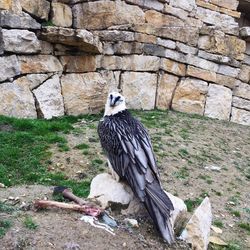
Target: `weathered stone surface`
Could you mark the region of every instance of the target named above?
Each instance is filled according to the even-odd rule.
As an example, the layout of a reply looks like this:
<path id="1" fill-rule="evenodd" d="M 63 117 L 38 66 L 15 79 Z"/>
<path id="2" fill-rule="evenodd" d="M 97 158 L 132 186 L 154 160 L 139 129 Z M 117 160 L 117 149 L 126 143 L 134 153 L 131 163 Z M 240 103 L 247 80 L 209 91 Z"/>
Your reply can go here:
<path id="1" fill-rule="evenodd" d="M 12 1 L 10 0 L 1 0 L 0 5 L 0 10 L 9 10 L 11 7 Z"/>
<path id="2" fill-rule="evenodd" d="M 64 109 L 63 98 L 61 94 L 61 89 L 60 80 L 58 75 L 55 75 L 50 79 L 46 81 L 41 85 L 37 88 L 33 90 L 34 96 L 35 96 L 38 108 L 38 113 L 41 118 L 50 119 L 54 117 L 63 116 L 64 114 Z"/>
<path id="3" fill-rule="evenodd" d="M 111 42 L 118 41 L 130 41 L 130 42 L 135 40 L 135 34 L 132 32 L 127 31 L 113 30 L 105 30 L 101 31 L 95 31 L 92 33 L 101 39 L 99 40 L 106 41 L 113 41 Z"/>
<path id="4" fill-rule="evenodd" d="M 166 51 L 165 47 L 160 46 L 156 44 L 145 44 L 143 48 L 143 50 L 144 54 L 157 56 L 162 57 L 166 56 L 165 55 L 165 51 Z"/>
<path id="5" fill-rule="evenodd" d="M 250 65 L 250 56 L 249 55 L 245 55 L 243 62 L 246 64 Z"/>
<path id="6" fill-rule="evenodd" d="M 0 57 L 0 82 L 1 82 L 16 76 L 20 74 L 20 67 L 16 56 L 14 55 L 10 56 L 8 56 Z"/>
<path id="7" fill-rule="evenodd" d="M 245 53 L 248 55 L 250 55 L 250 42 L 247 42 L 246 44 L 246 48 Z"/>
<path id="8" fill-rule="evenodd" d="M 27 86 L 20 86 L 14 82 L 11 83 L 7 82 L 8 83 L 4 83 L 0 84 L 0 114 L 3 115 L 16 117 L 23 118 L 37 118 L 37 115 L 35 107 L 35 102 L 33 98 L 33 96 L 31 92 Z"/>
<path id="9" fill-rule="evenodd" d="M 191 66 L 192 65 L 188 65 L 187 70 L 187 76 L 190 76 L 201 79 L 205 81 L 214 82 L 216 81 L 216 74 L 215 72 L 203 69 Z"/>
<path id="10" fill-rule="evenodd" d="M 28 55 L 26 56 L 18 56 L 18 60 L 20 64 L 21 68 L 21 72 L 22 74 L 29 73 L 41 73 L 58 72 L 63 70 L 62 66 L 57 58 L 53 56 L 49 55 Z"/>
<path id="11" fill-rule="evenodd" d="M 145 1 L 143 0 L 124 0 L 129 3 L 135 4 L 144 8 L 158 10 L 158 11 L 162 11 L 164 7 L 164 4 L 159 2 L 160 1 L 150 0 Z"/>
<path id="12" fill-rule="evenodd" d="M 238 29 L 238 24 L 234 19 L 233 17 L 214 11 L 200 7 L 197 7 L 196 16 L 197 18 L 201 20 L 205 23 L 212 25 L 215 25 L 217 28 L 222 30 L 227 33 L 231 34 L 235 34 L 235 29 L 239 30 Z"/>
<path id="13" fill-rule="evenodd" d="M 96 70 L 96 57 L 91 55 L 87 55 L 85 56 L 64 56 L 60 57 L 60 61 L 63 67 L 64 71 L 64 72 L 75 73 L 80 73 L 94 71 Z"/>
<path id="14" fill-rule="evenodd" d="M 124 65 L 121 63 L 123 63 L 122 60 L 124 58 L 117 56 L 100 56 L 100 60 L 97 67 L 100 68 L 108 70 L 122 69 Z"/>
<path id="15" fill-rule="evenodd" d="M 52 44 L 48 42 L 40 40 L 39 40 L 41 48 L 41 52 L 39 53 L 46 55 L 52 54 L 54 49 Z"/>
<path id="16" fill-rule="evenodd" d="M 248 100 L 234 96 L 233 99 L 233 107 L 234 107 L 247 110 L 248 111 L 250 111 L 250 100 Z"/>
<path id="17" fill-rule="evenodd" d="M 195 0 L 170 0 L 170 4 L 171 6 L 180 8 L 186 10 L 190 12 L 195 8 L 196 8 L 196 5 Z"/>
<path id="18" fill-rule="evenodd" d="M 157 75 L 155 74 L 146 73 L 132 72 L 126 72 L 121 75 L 121 86 L 123 93 L 126 98 L 128 108 L 137 109 L 149 110 L 154 108 L 157 82 Z"/>
<path id="19" fill-rule="evenodd" d="M 215 63 L 209 61 L 198 57 L 190 54 L 188 54 L 187 57 L 186 62 L 187 60 L 188 64 L 195 66 L 202 69 L 209 70 L 215 72 L 217 72 L 219 68 L 219 65 Z"/>
<path id="20" fill-rule="evenodd" d="M 239 75 L 240 76 L 238 76 L 241 81 L 248 83 L 250 80 L 250 66 L 248 65 L 242 65 Z"/>
<path id="21" fill-rule="evenodd" d="M 177 87 L 175 91 L 172 103 L 172 108 L 175 110 L 183 112 L 192 113 L 203 115 L 204 111 L 205 101 L 205 95 L 207 92 L 208 88 L 208 84 L 204 81 L 190 78 L 186 78 L 186 79 L 181 81 L 180 83 Z"/>
<path id="22" fill-rule="evenodd" d="M 228 87 L 231 89 L 233 89 L 237 87 L 241 82 L 238 80 L 232 77 L 224 75 L 216 74 L 216 79 L 215 83 Z"/>
<path id="23" fill-rule="evenodd" d="M 4 52 L 4 44 L 3 39 L 2 28 L 0 28 L 0 54 L 1 56 Z"/>
<path id="24" fill-rule="evenodd" d="M 166 74 L 161 74 L 158 81 L 159 81 L 158 85 L 157 94 L 156 107 L 160 109 L 169 109 L 171 105 L 171 103 L 173 96 L 174 91 L 176 87 L 177 83 L 179 79 L 178 77 L 165 73 Z"/>
<path id="25" fill-rule="evenodd" d="M 19 15 L 11 13 L 7 11 L 1 11 L 0 16 L 0 27 L 7 28 L 28 29 L 32 29 L 36 30 L 41 28 L 41 25 L 34 19 L 32 17 L 25 13 L 19 14 Z"/>
<path id="26" fill-rule="evenodd" d="M 250 85 L 242 82 L 240 82 L 235 88 L 233 92 L 233 95 L 244 98 L 250 100 Z"/>
<path id="27" fill-rule="evenodd" d="M 164 47 L 171 49 L 175 49 L 176 47 L 176 42 L 172 41 L 172 40 L 157 38 L 157 44 Z"/>
<path id="28" fill-rule="evenodd" d="M 188 12 L 182 9 L 173 7 L 173 6 L 166 4 L 165 5 L 163 12 L 166 13 L 170 14 L 184 20 L 187 18 L 188 14 Z"/>
<path id="29" fill-rule="evenodd" d="M 97 53 L 101 53 L 102 51 L 102 45 L 99 40 L 99 38 L 94 36 L 91 32 L 82 29 L 76 30 L 68 28 L 52 27 L 45 27 L 47 28 L 43 28 L 40 37 L 42 39 L 52 43 L 60 43 L 66 45 L 75 46 L 79 48 L 79 49 L 83 51 Z"/>
<path id="30" fill-rule="evenodd" d="M 149 35 L 141 33 L 135 33 L 134 36 L 134 40 L 138 42 L 145 43 L 149 43 L 156 44 L 157 42 L 157 37 L 152 35 Z"/>
<path id="31" fill-rule="evenodd" d="M 119 84 L 121 71 L 114 71 L 103 70 L 99 71 L 101 75 L 106 81 L 108 85 L 108 93 L 115 91 L 118 92 L 119 90 Z"/>
<path id="32" fill-rule="evenodd" d="M 177 42 L 176 43 L 176 50 L 186 54 L 196 54 L 198 50 L 197 48 L 189 46 L 183 43 Z"/>
<path id="33" fill-rule="evenodd" d="M 31 32 L 27 30 L 23 30 L 11 29 L 12 30 L 3 29 L 2 32 L 3 32 L 4 50 L 8 52 L 11 52 L 19 54 L 20 53 L 24 54 L 37 53 L 41 51 L 41 48 L 40 43 L 35 34 L 36 33 Z"/>
<path id="34" fill-rule="evenodd" d="M 179 76 L 185 76 L 186 72 L 186 65 L 181 63 L 176 62 L 171 60 L 162 58 L 161 61 L 161 69 Z"/>
<path id="35" fill-rule="evenodd" d="M 210 84 L 208 88 L 208 93 L 206 101 L 205 111 L 204 115 L 213 118 L 215 118 L 223 120 L 229 120 L 231 110 L 232 100 L 232 91 L 228 88 L 214 84 Z"/>
<path id="36" fill-rule="evenodd" d="M 186 63 L 187 62 L 187 58 L 185 54 L 172 50 L 169 49 L 165 49 L 165 53 L 164 57 L 174 60 L 178 62 Z"/>
<path id="37" fill-rule="evenodd" d="M 129 24 L 133 24 L 144 23 L 144 13 L 141 8 L 137 6 L 133 6 L 120 1 L 99 1 L 95 2 L 82 3 L 74 5 L 72 9 L 74 18 L 73 27 L 75 28 L 98 29 L 104 29 L 114 25 Z"/>
<path id="38" fill-rule="evenodd" d="M 52 2 L 51 6 L 52 10 L 52 19 L 51 19 L 54 25 L 55 24 L 56 26 L 65 27 L 71 27 L 72 25 L 72 12 L 71 8 L 67 5 L 59 2 Z"/>
<path id="39" fill-rule="evenodd" d="M 208 197 L 206 197 L 200 205 L 195 211 L 193 215 L 189 221 L 181 235 L 181 238 L 192 245 L 192 249 L 196 249 L 205 250 L 208 248 L 210 232 L 211 222 L 212 224 L 212 218 L 211 205 Z"/>
<path id="40" fill-rule="evenodd" d="M 229 76 L 233 77 L 237 77 L 240 71 L 240 69 L 239 68 L 235 68 L 228 66 L 224 65 L 220 65 L 218 71 L 216 71 L 220 74 Z"/>
<path id="41" fill-rule="evenodd" d="M 145 21 L 148 23 L 155 25 L 156 27 L 171 26 L 184 26 L 184 22 L 180 19 L 170 15 L 163 14 L 154 10 L 149 10 L 145 12 Z"/>
<path id="42" fill-rule="evenodd" d="M 209 0 L 210 3 L 211 1 L 211 3 L 219 6 L 222 7 L 233 10 L 236 10 L 238 6 L 239 2 L 238 0 L 228 0 L 224 1 L 216 0 Z"/>
<path id="43" fill-rule="evenodd" d="M 238 109 L 233 107 L 232 110 L 232 112 L 231 121 L 237 123 L 244 125 L 250 125 L 250 112 L 246 111 L 247 110 Z"/>
<path id="44" fill-rule="evenodd" d="M 31 15 L 43 20 L 48 20 L 48 18 L 50 10 L 50 2 L 45 0 L 36 0 L 36 1 L 35 5 L 34 2 L 29 0 L 20 0 L 22 8 Z"/>
<path id="45" fill-rule="evenodd" d="M 242 27 L 240 30 L 240 36 L 247 40 L 249 39 L 250 35 L 250 27 Z"/>
<path id="46" fill-rule="evenodd" d="M 10 13 L 16 14 L 20 15 L 18 14 L 22 14 L 22 7 L 19 0 L 10 0 L 10 8 L 7 10 L 11 12 Z"/>
<path id="47" fill-rule="evenodd" d="M 112 50 L 114 54 L 119 55 L 123 55 L 138 54 L 142 54 L 143 52 L 144 45 L 143 43 L 131 42 L 125 42 L 119 41 L 121 42 L 118 42 L 113 45 L 112 46 Z"/>
<path id="48" fill-rule="evenodd" d="M 90 186 L 90 193 L 88 197 L 89 198 L 93 198 L 97 197 L 97 200 L 101 203 L 101 207 L 106 208 L 110 206 L 112 207 L 113 204 L 122 206 L 127 207 L 133 197 L 130 193 L 125 190 L 125 184 L 123 184 L 113 179 L 111 175 L 106 173 L 102 173 L 93 178 L 93 179 Z"/>
<path id="49" fill-rule="evenodd" d="M 100 73 L 94 72 L 78 74 L 67 74 L 62 76 L 61 80 L 63 99 L 64 97 L 65 112 L 69 115 L 75 115 L 98 112 L 103 109 L 105 103 L 108 90 L 108 85 L 105 79 L 101 75 Z"/>
<path id="50" fill-rule="evenodd" d="M 15 83 L 19 85 L 20 86 L 28 86 L 30 90 L 34 90 L 32 89 L 36 88 L 44 82 L 50 77 L 51 77 L 52 73 L 48 73 L 50 74 L 27 74 L 26 76 L 20 77 L 16 80 L 15 79 Z"/>

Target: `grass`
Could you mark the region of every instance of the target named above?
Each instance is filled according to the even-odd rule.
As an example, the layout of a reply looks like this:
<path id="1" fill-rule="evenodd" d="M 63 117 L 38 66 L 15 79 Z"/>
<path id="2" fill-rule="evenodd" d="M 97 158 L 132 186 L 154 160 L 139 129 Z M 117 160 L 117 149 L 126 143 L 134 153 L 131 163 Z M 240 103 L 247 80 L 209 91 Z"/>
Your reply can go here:
<path id="1" fill-rule="evenodd" d="M 203 199 L 204 198 L 200 198 L 190 199 L 190 198 L 184 201 L 187 207 L 188 212 L 193 212 L 196 207 L 198 207 L 201 203 Z"/>
<path id="2" fill-rule="evenodd" d="M 26 216 L 23 221 L 24 226 L 29 229 L 32 230 L 34 230 L 38 228 L 38 224 L 31 218 L 33 217 L 27 216 Z"/>
<path id="3" fill-rule="evenodd" d="M 0 219 L 0 238 L 4 236 L 8 230 L 12 225 L 12 222 L 9 220 L 4 220 Z"/>
<path id="4" fill-rule="evenodd" d="M 213 226 L 214 225 L 220 228 L 223 228 L 224 226 L 222 221 L 217 219 L 218 220 L 214 220 L 213 222 Z"/>
<path id="5" fill-rule="evenodd" d="M 83 150 L 89 149 L 89 145 L 84 143 L 77 145 L 73 148 L 78 149 L 85 149 Z"/>
<path id="6" fill-rule="evenodd" d="M 249 233 L 250 233 L 250 223 L 246 222 L 248 223 L 242 222 L 240 224 L 239 222 L 239 227 L 245 230 Z"/>

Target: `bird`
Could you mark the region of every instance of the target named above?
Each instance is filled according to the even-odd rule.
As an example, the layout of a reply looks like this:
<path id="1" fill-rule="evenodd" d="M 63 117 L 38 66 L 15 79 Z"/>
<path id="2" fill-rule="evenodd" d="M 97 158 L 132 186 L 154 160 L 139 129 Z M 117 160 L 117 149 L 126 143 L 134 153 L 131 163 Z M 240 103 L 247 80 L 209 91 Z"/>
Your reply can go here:
<path id="1" fill-rule="evenodd" d="M 173 204 L 163 189 L 160 180 L 159 173 L 150 138 L 147 131 L 140 121 L 133 117 L 126 107 L 125 97 L 118 92 L 112 92 L 108 94 L 103 118 L 99 121 L 98 128 L 98 133 L 103 150 L 107 157 L 109 163 L 119 180 L 125 181 L 130 187 L 137 198 L 143 203 L 151 218 L 156 228 L 167 243 L 171 244 L 175 242 L 173 227 L 170 218 L 171 214 L 174 209 Z"/>

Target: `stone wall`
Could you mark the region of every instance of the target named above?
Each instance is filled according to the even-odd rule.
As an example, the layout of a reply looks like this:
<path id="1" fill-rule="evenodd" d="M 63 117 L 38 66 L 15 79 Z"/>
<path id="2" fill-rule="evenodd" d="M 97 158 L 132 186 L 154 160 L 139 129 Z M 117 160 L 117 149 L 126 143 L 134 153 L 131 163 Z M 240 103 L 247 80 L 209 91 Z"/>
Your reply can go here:
<path id="1" fill-rule="evenodd" d="M 73 115 L 98 112 L 103 108 L 108 91 L 120 88 L 127 99 L 129 108 L 140 109 L 171 109 L 250 125 L 250 48 L 248 28 L 242 28 L 240 37 L 239 21 L 241 13 L 236 10 L 240 1 L 234 0 L 221 1 L 215 0 L 128 0 L 121 1 L 52 0 L 1 0 L 0 7 L 0 114 L 18 117 L 49 118 L 66 114 Z"/>

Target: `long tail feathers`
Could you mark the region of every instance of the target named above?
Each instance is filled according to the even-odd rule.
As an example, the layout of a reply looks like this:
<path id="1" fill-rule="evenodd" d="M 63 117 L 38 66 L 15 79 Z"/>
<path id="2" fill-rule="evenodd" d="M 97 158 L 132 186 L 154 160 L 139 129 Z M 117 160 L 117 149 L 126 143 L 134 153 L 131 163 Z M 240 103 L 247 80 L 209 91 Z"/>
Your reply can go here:
<path id="1" fill-rule="evenodd" d="M 150 184 L 146 187 L 146 191 L 147 195 L 144 203 L 156 227 L 160 232 L 163 238 L 170 244 L 174 243 L 175 239 L 174 234 L 173 227 L 170 220 L 170 212 L 174 209 L 171 201 L 164 191 L 163 191 L 158 182 L 154 181 L 154 182 Z"/>

